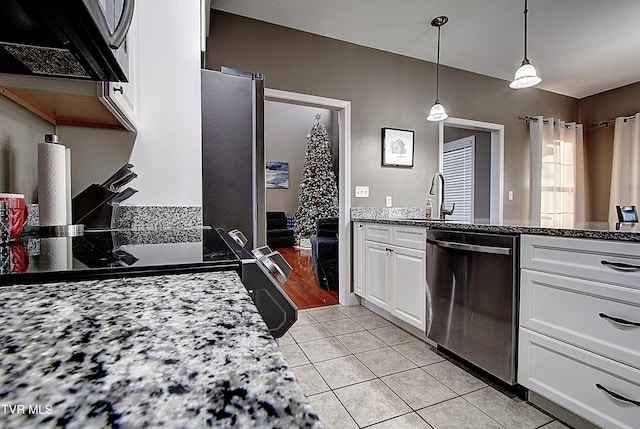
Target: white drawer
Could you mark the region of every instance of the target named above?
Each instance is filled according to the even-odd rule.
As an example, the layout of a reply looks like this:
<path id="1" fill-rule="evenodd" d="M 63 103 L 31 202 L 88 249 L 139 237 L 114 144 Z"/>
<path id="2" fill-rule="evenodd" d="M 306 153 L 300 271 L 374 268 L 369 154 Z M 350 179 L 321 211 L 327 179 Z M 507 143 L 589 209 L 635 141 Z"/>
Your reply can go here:
<path id="1" fill-rule="evenodd" d="M 373 241 L 388 244 L 392 244 L 392 226 L 385 224 L 367 223 L 366 226 L 365 238 L 369 241 Z"/>
<path id="2" fill-rule="evenodd" d="M 619 323 L 606 316 L 640 324 L 640 289 L 635 289 L 527 270 L 521 270 L 520 325 L 622 362 L 640 369 L 640 326 Z"/>
<path id="3" fill-rule="evenodd" d="M 403 247 L 419 250 L 426 250 L 426 228 L 422 227 L 396 226 L 393 226 L 392 231 L 392 244 Z"/>
<path id="4" fill-rule="evenodd" d="M 604 428 L 637 428 L 640 421 L 640 406 L 616 398 L 597 387 L 598 385 L 633 401 L 640 401 L 640 370 L 635 369 L 528 330 L 520 327 L 518 370 L 518 383 Z"/>
<path id="5" fill-rule="evenodd" d="M 521 239 L 521 267 L 541 271 L 633 287 L 640 288 L 640 243 L 572 238 L 523 235 Z M 625 264 L 629 267 L 617 267 L 610 264 Z"/>

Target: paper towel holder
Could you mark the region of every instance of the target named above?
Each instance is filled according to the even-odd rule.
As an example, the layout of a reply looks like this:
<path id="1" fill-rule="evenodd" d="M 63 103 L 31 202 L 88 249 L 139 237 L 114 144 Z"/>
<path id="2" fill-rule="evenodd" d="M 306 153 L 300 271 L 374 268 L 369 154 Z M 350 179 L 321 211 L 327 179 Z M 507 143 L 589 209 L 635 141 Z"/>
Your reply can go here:
<path id="1" fill-rule="evenodd" d="M 80 236 L 84 235 L 84 224 L 72 224 L 70 225 L 59 225 L 43 226 L 39 226 L 39 236 L 43 238 L 54 237 L 71 237 Z"/>
<path id="2" fill-rule="evenodd" d="M 38 229 L 39 236 L 43 238 L 54 237 L 71 237 L 84 235 L 84 224 L 64 224 L 62 225 L 40 225 Z M 44 135 L 44 142 L 50 144 L 61 144 L 56 133 L 48 133 Z M 71 207 L 70 204 L 70 196 L 69 194 L 68 211 L 70 212 Z M 70 214 L 69 212 L 67 219 L 70 219 Z M 70 179 L 68 175 L 66 179 Z"/>

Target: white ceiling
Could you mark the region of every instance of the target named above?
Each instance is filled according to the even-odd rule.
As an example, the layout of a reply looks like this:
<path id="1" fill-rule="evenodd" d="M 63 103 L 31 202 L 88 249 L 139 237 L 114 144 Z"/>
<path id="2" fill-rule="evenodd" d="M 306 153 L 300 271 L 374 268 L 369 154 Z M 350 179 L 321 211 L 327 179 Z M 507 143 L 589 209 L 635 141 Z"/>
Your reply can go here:
<path id="1" fill-rule="evenodd" d="M 510 81 L 523 58 L 524 1 L 510 0 L 211 0 L 212 8 L 361 45 L 429 61 L 436 62 L 437 30 L 428 23 L 435 17 L 445 14 L 450 20 L 441 30 L 441 64 Z M 541 89 L 579 98 L 640 81 L 640 0 L 530 0 L 528 6 L 528 56 L 542 78 Z"/>

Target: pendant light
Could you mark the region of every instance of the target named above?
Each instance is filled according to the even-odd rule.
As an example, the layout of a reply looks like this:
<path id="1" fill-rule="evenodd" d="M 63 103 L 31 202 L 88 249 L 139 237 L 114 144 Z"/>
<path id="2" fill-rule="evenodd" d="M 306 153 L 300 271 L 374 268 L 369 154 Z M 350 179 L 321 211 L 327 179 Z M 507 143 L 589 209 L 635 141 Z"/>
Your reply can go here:
<path id="1" fill-rule="evenodd" d="M 431 26 L 438 28 L 437 56 L 436 77 L 436 99 L 434 104 L 431 108 L 429 116 L 427 118 L 428 121 L 440 121 L 448 118 L 448 116 L 443 105 L 439 101 L 439 69 L 440 47 L 440 28 L 448 22 L 448 16 L 440 16 L 435 18 L 431 22 Z"/>
<path id="2" fill-rule="evenodd" d="M 514 80 L 508 85 L 513 89 L 520 89 L 534 86 L 541 82 L 542 79 L 537 75 L 535 67 L 530 62 L 527 56 L 527 15 L 528 11 L 527 4 L 527 0 L 525 0 L 524 17 L 524 59 L 520 67 L 516 71 Z"/>

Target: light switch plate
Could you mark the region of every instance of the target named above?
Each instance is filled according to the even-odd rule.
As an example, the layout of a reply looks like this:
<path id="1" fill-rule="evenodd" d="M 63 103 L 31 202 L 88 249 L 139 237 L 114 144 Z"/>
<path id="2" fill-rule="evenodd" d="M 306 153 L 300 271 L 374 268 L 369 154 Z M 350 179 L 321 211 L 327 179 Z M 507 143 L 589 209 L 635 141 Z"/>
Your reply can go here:
<path id="1" fill-rule="evenodd" d="M 386 203 L 386 207 L 392 207 L 392 197 L 390 196 L 386 196 L 386 200 L 385 198 Z"/>
<path id="2" fill-rule="evenodd" d="M 513 200 L 513 192 L 514 191 L 510 190 L 508 192 L 508 200 L 511 201 Z"/>
<path id="3" fill-rule="evenodd" d="M 369 196 L 369 187 L 367 186 L 356 186 L 355 189 L 355 197 L 366 198 L 370 197 Z"/>

